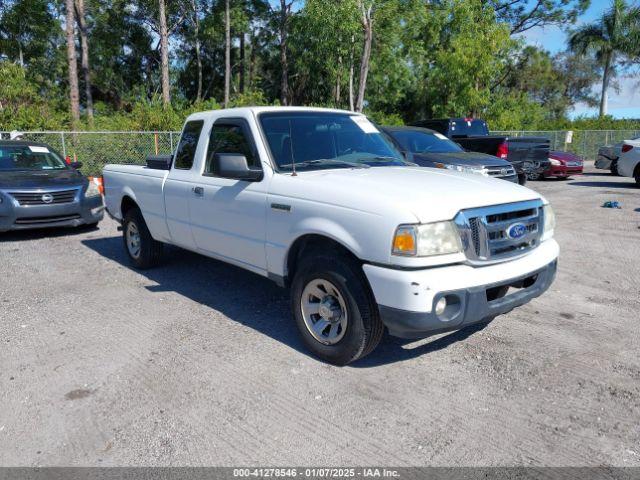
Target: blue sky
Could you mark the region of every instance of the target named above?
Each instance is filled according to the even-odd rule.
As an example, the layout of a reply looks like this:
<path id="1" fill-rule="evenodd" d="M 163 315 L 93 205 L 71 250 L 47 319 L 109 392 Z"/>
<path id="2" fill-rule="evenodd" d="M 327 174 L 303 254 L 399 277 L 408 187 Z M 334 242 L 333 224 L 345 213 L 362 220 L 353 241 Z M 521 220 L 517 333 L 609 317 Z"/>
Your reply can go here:
<path id="1" fill-rule="evenodd" d="M 613 88 L 609 90 L 609 114 L 617 118 L 640 118 L 640 94 L 638 90 L 640 79 L 636 78 L 619 77 L 620 91 L 616 92 Z M 524 33 L 523 36 L 527 42 L 541 47 L 553 53 L 564 50 L 566 47 L 568 34 L 570 27 L 560 26 L 552 26 L 543 28 L 534 28 Z M 589 23 L 599 18 L 602 13 L 607 9 L 610 4 L 609 0 L 592 0 L 592 5 L 579 19 L 577 24 Z M 571 116 L 586 115 L 597 115 L 598 109 L 590 108 L 585 105 L 577 105 Z M 593 89 L 599 93 L 600 88 L 597 84 Z"/>

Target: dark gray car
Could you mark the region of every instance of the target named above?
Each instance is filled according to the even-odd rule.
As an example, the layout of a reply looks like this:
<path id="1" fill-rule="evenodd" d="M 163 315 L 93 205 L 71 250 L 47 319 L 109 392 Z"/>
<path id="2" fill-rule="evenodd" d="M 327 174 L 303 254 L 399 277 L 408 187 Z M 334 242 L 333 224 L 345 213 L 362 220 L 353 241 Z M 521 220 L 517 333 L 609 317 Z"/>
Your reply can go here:
<path id="1" fill-rule="evenodd" d="M 103 218 L 104 212 L 103 200 L 98 188 L 77 170 L 82 164 L 66 164 L 59 154 L 45 144 L 22 141 L 0 141 L 0 232 L 35 228 L 89 225 L 95 225 Z"/>
<path id="2" fill-rule="evenodd" d="M 424 167 L 441 168 L 484 175 L 518 183 L 518 176 L 513 166 L 509 161 L 503 160 L 491 155 L 475 152 L 468 152 L 445 136 L 435 131 L 419 127 L 382 127 L 383 131 L 393 140 L 396 145 L 405 155 L 408 160 Z"/>

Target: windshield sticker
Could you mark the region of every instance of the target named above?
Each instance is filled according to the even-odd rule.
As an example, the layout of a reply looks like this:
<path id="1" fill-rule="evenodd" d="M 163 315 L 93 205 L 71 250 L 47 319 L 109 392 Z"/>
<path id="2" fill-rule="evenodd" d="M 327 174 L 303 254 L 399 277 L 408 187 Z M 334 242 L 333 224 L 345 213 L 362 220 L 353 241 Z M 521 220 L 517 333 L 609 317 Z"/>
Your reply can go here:
<path id="1" fill-rule="evenodd" d="M 448 138 L 442 134 L 440 133 L 435 133 L 435 136 L 440 139 L 443 140 L 448 140 Z"/>
<path id="2" fill-rule="evenodd" d="M 365 133 L 379 133 L 376 127 L 364 116 L 354 116 L 356 115 L 350 117 L 355 124 Z"/>
<path id="3" fill-rule="evenodd" d="M 38 146 L 29 146 L 29 149 L 34 153 L 50 153 L 48 149 L 49 148 Z"/>

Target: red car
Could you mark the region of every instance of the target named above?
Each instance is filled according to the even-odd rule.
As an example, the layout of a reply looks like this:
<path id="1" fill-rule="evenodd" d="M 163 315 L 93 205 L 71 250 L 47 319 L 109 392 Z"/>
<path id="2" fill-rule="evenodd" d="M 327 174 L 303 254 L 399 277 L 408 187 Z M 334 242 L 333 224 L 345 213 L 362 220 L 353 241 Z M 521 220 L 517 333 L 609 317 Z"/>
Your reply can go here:
<path id="1" fill-rule="evenodd" d="M 549 156 L 550 165 L 542 174 L 542 178 L 552 177 L 567 178 L 572 175 L 578 175 L 583 173 L 583 159 L 580 157 L 570 152 L 556 151 L 550 151 Z"/>

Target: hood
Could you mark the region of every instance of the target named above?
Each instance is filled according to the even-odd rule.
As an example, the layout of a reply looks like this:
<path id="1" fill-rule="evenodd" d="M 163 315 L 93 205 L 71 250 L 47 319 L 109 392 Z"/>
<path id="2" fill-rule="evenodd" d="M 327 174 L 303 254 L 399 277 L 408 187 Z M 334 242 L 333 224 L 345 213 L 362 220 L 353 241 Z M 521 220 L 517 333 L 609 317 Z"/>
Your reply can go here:
<path id="1" fill-rule="evenodd" d="M 21 188 L 34 189 L 59 188 L 80 186 L 88 181 L 78 172 L 72 169 L 65 169 L 63 170 L 48 170 L 26 171 L 0 171 L 0 188 L 7 189 L 17 189 Z"/>
<path id="2" fill-rule="evenodd" d="M 301 198 L 320 203 L 326 203 L 349 209 L 355 209 L 379 215 L 398 215 L 410 213 L 421 223 L 452 219 L 460 210 L 478 207 L 538 199 L 542 196 L 527 188 L 504 180 L 434 168 L 414 167 L 372 167 L 367 169 L 338 169 L 304 172 L 298 172 L 297 178 L 289 175 L 277 176 L 286 178 L 278 179 L 277 183 L 283 182 L 277 189 L 281 195 Z"/>
<path id="3" fill-rule="evenodd" d="M 463 152 L 431 153 L 412 153 L 413 161 L 421 166 L 421 161 L 426 163 L 437 162 L 449 164 L 476 166 L 493 166 L 506 167 L 511 165 L 509 162 L 494 156 L 482 153 L 461 151 Z"/>
<path id="4" fill-rule="evenodd" d="M 553 151 L 549 152 L 549 158 L 558 159 L 556 160 L 565 161 L 582 161 L 582 158 L 570 152 L 556 151 Z"/>

